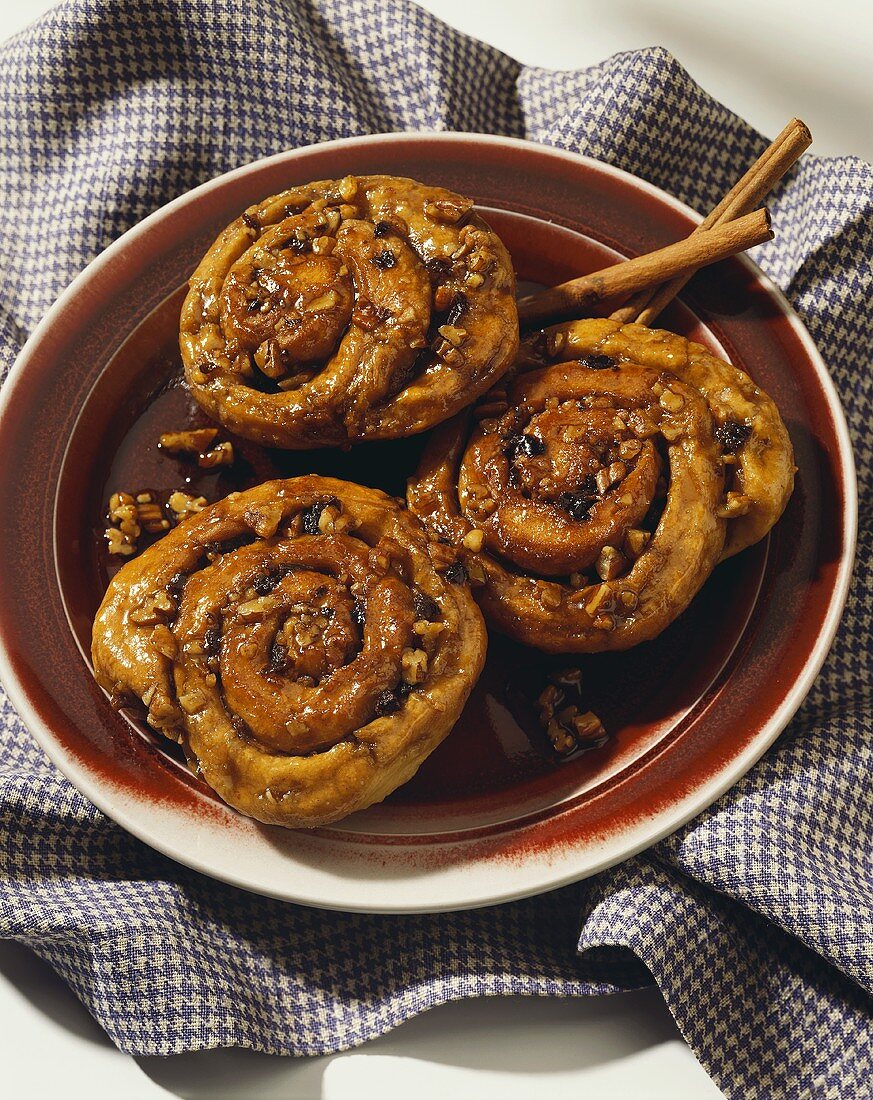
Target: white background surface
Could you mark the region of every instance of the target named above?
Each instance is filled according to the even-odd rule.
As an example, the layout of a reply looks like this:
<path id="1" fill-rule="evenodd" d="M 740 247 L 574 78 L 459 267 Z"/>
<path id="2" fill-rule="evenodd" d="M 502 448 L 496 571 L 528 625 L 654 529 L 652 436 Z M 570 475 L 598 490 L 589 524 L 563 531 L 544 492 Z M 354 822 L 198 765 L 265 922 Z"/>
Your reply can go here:
<path id="1" fill-rule="evenodd" d="M 461 1003 L 436 1009 L 354 1052 L 325 1058 L 293 1060 L 236 1051 L 207 1052 L 164 1059 L 133 1059 L 117 1051 L 69 991 L 46 966 L 20 945 L 0 943 L 0 1070 L 3 1096 L 85 1098 L 222 1097 L 357 1100 L 430 1100 L 454 1094 L 460 1100 L 515 1100 L 527 1097 L 662 1100 L 703 1100 L 720 1096 L 682 1040 L 657 991 L 574 1000 L 496 999 Z M 873 162 L 873 5 L 867 0 L 536 0 L 428 0 L 423 5 L 449 22 L 530 64 L 560 69 L 588 66 L 618 51 L 652 45 L 667 46 L 705 88 L 771 138 L 793 114 L 812 127 L 815 152 L 827 155 L 857 154 Z M 41 0 L 0 0 L 0 41 L 18 31 L 52 5 Z"/>

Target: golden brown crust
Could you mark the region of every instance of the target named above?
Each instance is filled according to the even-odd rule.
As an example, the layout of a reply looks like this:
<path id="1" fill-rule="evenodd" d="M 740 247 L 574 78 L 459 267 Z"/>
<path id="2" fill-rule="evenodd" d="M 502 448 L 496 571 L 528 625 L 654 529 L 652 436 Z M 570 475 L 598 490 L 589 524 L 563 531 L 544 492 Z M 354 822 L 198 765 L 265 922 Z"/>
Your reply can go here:
<path id="1" fill-rule="evenodd" d="M 708 405 L 696 389 L 665 370 L 640 365 L 635 354 L 637 333 L 631 331 L 607 354 L 594 342 L 589 367 L 575 361 L 537 367 L 546 353 L 528 354 L 512 384 L 485 397 L 474 414 L 461 415 L 434 433 L 408 491 L 410 506 L 434 533 L 464 548 L 476 596 L 489 621 L 518 640 L 551 652 L 589 652 L 624 649 L 656 636 L 686 608 L 720 558 L 725 536 L 723 463 Z"/>
<path id="2" fill-rule="evenodd" d="M 268 445 L 297 449 L 407 436 L 442 422 L 484 391 L 511 365 L 518 345 L 515 280 L 510 257 L 497 236 L 472 210 L 472 200 L 400 177 L 362 176 L 295 187 L 250 208 L 219 235 L 194 273 L 181 315 L 180 342 L 186 377 L 196 400 L 212 417 L 240 435 Z"/>
<path id="3" fill-rule="evenodd" d="M 230 805 L 266 823 L 309 828 L 331 822 L 378 801 L 409 779 L 454 724 L 483 666 L 486 641 L 481 615 L 465 585 L 452 583 L 436 569 L 423 527 L 402 505 L 384 493 L 328 478 L 308 476 L 268 483 L 224 499 L 187 520 L 122 568 L 110 585 L 95 619 L 92 652 L 96 679 L 109 693 L 142 699 L 151 725 L 182 744 L 194 768 Z"/>
<path id="4" fill-rule="evenodd" d="M 716 435 L 725 463 L 733 468 L 733 477 L 727 477 L 725 508 L 729 523 L 722 558 L 728 558 L 763 538 L 781 517 L 793 489 L 795 468 L 792 444 L 775 403 L 745 372 L 708 352 L 703 346 L 672 333 L 634 324 L 623 325 L 608 319 L 594 318 L 557 325 L 546 330 L 548 357 L 565 359 L 603 354 L 631 360 L 650 368 L 668 371 L 699 391 L 707 402 L 716 426 Z M 520 351 L 522 360 L 535 363 L 539 358 L 530 343 Z"/>

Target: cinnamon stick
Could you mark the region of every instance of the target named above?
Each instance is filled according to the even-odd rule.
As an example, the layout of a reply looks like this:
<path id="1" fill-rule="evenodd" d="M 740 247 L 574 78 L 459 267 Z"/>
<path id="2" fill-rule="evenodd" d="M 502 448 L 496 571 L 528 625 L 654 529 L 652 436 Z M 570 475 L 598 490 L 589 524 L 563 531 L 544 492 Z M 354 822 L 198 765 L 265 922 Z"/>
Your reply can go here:
<path id="1" fill-rule="evenodd" d="M 618 295 L 630 293 L 652 286 L 728 257 L 772 238 L 769 214 L 765 207 L 702 233 L 693 234 L 685 239 L 651 253 L 631 259 L 525 298 L 519 301 L 519 320 L 521 327 L 532 327 L 580 316 L 599 302 Z"/>
<path id="2" fill-rule="evenodd" d="M 793 166 L 813 140 L 809 128 L 799 119 L 793 118 L 778 136 L 695 230 L 695 234 L 708 230 L 754 210 L 764 198 Z M 639 293 L 623 306 L 611 314 L 612 319 L 625 323 L 635 320 L 649 326 L 685 285 L 693 271 L 673 279 L 659 287 L 655 286 Z"/>

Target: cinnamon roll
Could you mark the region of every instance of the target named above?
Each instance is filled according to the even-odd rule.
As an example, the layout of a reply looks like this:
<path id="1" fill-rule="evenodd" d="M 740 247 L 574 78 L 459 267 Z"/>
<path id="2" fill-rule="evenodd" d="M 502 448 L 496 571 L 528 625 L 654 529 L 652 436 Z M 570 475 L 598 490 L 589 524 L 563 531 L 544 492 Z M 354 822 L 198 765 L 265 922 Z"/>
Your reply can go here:
<path id="1" fill-rule="evenodd" d="M 681 336 L 598 318 L 559 325 L 524 341 L 513 378 L 434 433 L 408 490 L 409 504 L 434 534 L 458 546 L 487 620 L 516 639 L 550 652 L 590 652 L 624 649 L 655 637 L 686 608 L 719 560 L 763 536 L 780 515 L 793 485 L 793 451 L 774 404 L 747 376 Z"/>
<path id="2" fill-rule="evenodd" d="M 312 827 L 332 822 L 382 799 L 408 779 L 453 726 L 483 666 L 486 644 L 482 617 L 466 586 L 444 573 L 446 547 L 431 547 L 422 525 L 397 500 L 381 492 L 330 478 L 303 476 L 232 494 L 189 518 L 123 566 L 110 583 L 94 623 L 92 654 L 96 680 L 117 700 L 142 700 L 152 726 L 182 745 L 192 767 L 229 805 L 263 822 L 292 827 Z"/>
<path id="3" fill-rule="evenodd" d="M 408 436 L 442 422 L 487 389 L 512 363 L 519 340 L 512 261 L 499 238 L 473 210 L 473 201 L 446 190 L 391 176 L 350 177 L 295 187 L 249 208 L 220 234 L 192 276 L 181 314 L 180 343 L 186 377 L 194 397 L 208 414 L 239 435 L 273 447 L 299 449 Z"/>
<path id="4" fill-rule="evenodd" d="M 715 425 L 715 435 L 726 471 L 725 496 L 722 509 L 729 522 L 722 558 L 729 557 L 764 538 L 780 518 L 793 491 L 795 467 L 792 444 L 775 403 L 744 371 L 708 352 L 703 346 L 667 331 L 648 328 L 637 324 L 623 325 L 608 319 L 594 318 L 552 326 L 541 336 L 527 338 L 519 356 L 522 362 L 534 366 L 550 361 L 607 355 L 671 373 L 698 390 L 707 403 Z"/>

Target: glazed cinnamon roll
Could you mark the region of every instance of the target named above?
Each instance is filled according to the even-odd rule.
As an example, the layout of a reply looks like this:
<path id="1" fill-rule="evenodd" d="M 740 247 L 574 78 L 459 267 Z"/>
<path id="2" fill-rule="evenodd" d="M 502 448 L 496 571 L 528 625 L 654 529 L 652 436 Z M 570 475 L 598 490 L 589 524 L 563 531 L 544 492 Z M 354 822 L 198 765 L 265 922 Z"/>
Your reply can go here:
<path id="1" fill-rule="evenodd" d="M 725 498 L 721 509 L 729 521 L 722 558 L 728 558 L 765 537 L 781 516 L 793 491 L 795 467 L 792 444 L 775 403 L 745 372 L 708 352 L 703 346 L 672 333 L 635 324 L 623 325 L 608 319 L 593 318 L 554 326 L 541 335 L 527 338 L 519 359 L 532 367 L 545 362 L 605 355 L 670 372 L 699 391 L 706 401 L 715 425 L 715 435 L 726 471 Z"/>
<path id="2" fill-rule="evenodd" d="M 780 515 L 793 483 L 792 452 L 785 429 L 771 401 L 744 374 L 681 337 L 601 318 L 557 326 L 524 342 L 513 380 L 434 433 L 408 490 L 409 504 L 435 535 L 459 546 L 487 620 L 518 640 L 550 652 L 589 652 L 624 649 L 655 637 L 686 608 L 719 560 L 761 537 Z"/>
<path id="3" fill-rule="evenodd" d="M 412 435 L 448 418 L 489 387 L 511 364 L 519 343 L 514 274 L 510 257 L 496 234 L 473 210 L 473 201 L 446 190 L 391 176 L 350 177 L 293 188 L 249 208 L 220 234 L 192 276 L 181 316 L 180 341 L 186 377 L 194 397 L 209 415 L 239 435 L 267 445 L 300 449 Z"/>
<path id="4" fill-rule="evenodd" d="M 262 822 L 292 827 L 312 827 L 332 822 L 382 799 L 408 779 L 453 726 L 483 666 L 486 642 L 482 617 L 466 586 L 438 571 L 423 526 L 396 500 L 379 491 L 328 478 L 309 476 L 268 483 L 230 496 L 186 520 L 123 567 L 111 581 L 94 623 L 92 654 L 96 679 L 117 700 L 142 700 L 152 726 L 182 744 L 192 768 L 230 805 Z"/>

